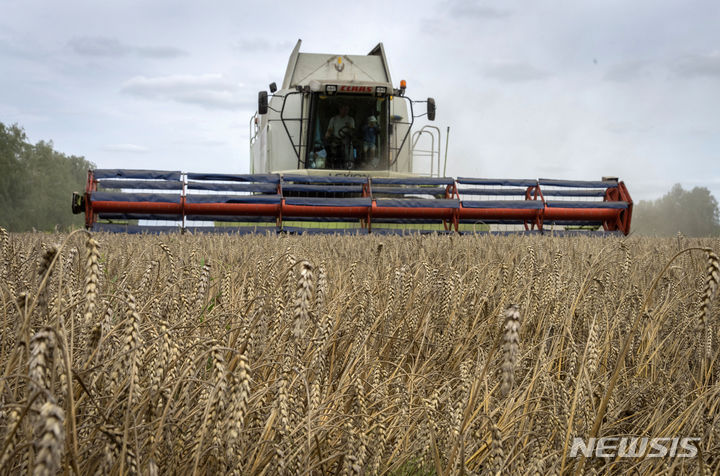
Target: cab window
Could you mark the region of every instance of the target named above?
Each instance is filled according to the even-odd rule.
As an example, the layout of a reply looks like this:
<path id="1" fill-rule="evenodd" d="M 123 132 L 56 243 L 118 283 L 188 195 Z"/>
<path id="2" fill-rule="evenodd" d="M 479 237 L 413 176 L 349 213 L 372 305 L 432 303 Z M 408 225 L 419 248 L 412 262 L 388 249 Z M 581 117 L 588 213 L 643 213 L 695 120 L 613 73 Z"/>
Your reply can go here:
<path id="1" fill-rule="evenodd" d="M 371 95 L 336 95 L 330 96 L 316 93 L 311 103 L 309 143 L 306 168 L 354 170 L 386 170 L 388 166 L 387 133 L 387 99 L 383 97 L 379 98 Z"/>

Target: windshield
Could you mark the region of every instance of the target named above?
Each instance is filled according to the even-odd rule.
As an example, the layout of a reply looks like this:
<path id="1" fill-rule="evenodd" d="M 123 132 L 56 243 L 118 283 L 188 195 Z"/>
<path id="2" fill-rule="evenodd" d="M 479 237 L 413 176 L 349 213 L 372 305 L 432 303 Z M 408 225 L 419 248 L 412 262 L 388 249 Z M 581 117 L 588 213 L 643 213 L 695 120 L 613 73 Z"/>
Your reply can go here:
<path id="1" fill-rule="evenodd" d="M 367 95 L 339 95 L 329 96 L 315 93 L 311 105 L 308 157 L 306 163 L 306 168 L 356 170 L 388 170 L 387 130 L 387 98 Z"/>

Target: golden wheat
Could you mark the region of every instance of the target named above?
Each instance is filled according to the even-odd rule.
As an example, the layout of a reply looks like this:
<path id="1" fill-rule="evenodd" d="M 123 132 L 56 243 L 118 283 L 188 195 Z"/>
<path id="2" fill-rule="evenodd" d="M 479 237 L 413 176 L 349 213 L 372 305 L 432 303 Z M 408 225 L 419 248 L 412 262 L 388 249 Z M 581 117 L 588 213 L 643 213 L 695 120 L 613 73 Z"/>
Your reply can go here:
<path id="1" fill-rule="evenodd" d="M 149 236 L 9 234 L 0 229 L 0 334 L 0 475 L 27 472 L 52 475 L 62 467 L 80 474 L 455 474 L 566 474 L 578 471 L 594 474 L 712 474 L 720 472 L 720 371 L 716 298 L 720 269 L 717 240 L 681 238 L 662 239 L 525 236 L 273 236 L 183 235 Z M 695 458 L 571 458 L 569 450 L 574 437 L 586 438 L 593 436 L 699 437 Z M 694 259 L 695 251 L 706 253 L 703 262 Z M 82 263 L 77 250 L 86 249 Z"/>

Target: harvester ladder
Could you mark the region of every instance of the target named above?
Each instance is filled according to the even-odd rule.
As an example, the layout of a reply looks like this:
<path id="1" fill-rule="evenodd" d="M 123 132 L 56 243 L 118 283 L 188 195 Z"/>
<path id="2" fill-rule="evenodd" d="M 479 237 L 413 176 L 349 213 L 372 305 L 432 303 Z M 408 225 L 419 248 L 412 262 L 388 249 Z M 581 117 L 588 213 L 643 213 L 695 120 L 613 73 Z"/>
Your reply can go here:
<path id="1" fill-rule="evenodd" d="M 411 146 L 412 162 L 414 167 L 416 157 L 430 157 L 430 171 L 429 176 L 441 177 L 441 161 L 442 139 L 441 131 L 438 127 L 430 125 L 426 125 L 414 132 L 412 138 Z M 419 141 L 423 135 L 429 135 L 431 143 L 429 149 L 418 148 L 418 143 L 423 144 Z M 435 158 L 437 155 L 437 170 L 435 170 Z M 437 136 L 437 149 L 435 148 L 436 140 Z"/>

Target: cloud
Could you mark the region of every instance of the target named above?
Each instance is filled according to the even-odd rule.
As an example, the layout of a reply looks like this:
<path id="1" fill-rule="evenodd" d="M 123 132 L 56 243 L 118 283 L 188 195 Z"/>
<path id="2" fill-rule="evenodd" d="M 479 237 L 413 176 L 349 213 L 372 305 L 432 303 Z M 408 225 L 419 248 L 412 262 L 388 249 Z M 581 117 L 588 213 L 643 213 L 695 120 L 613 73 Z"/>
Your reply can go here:
<path id="1" fill-rule="evenodd" d="M 151 58 L 170 58 L 188 55 L 186 51 L 178 48 L 167 46 L 143 46 L 139 47 L 135 47 L 134 52 L 139 56 Z"/>
<path id="2" fill-rule="evenodd" d="M 645 60 L 634 60 L 616 64 L 608 69 L 604 77 L 605 79 L 610 81 L 625 82 L 639 78 L 648 76 L 652 68 L 652 62 Z"/>
<path id="3" fill-rule="evenodd" d="M 604 125 L 604 129 L 613 134 L 620 135 L 630 135 L 637 136 L 650 133 L 654 130 L 654 126 L 646 122 L 638 123 L 640 122 L 622 121 L 611 121 Z"/>
<path id="4" fill-rule="evenodd" d="M 229 90 L 236 86 L 226 79 L 220 74 L 203 74 L 201 75 L 173 75 L 154 77 L 137 76 L 127 81 L 124 85 L 123 90 L 134 94 L 155 96 L 160 94 L 192 91 L 199 90 Z"/>
<path id="5" fill-rule="evenodd" d="M 482 5 L 478 2 L 473 0 L 452 0 L 446 3 L 446 8 L 449 16 L 459 19 L 498 19 L 507 17 L 511 14 L 507 11 Z"/>
<path id="6" fill-rule="evenodd" d="M 105 145 L 102 149 L 106 151 L 114 152 L 133 153 L 144 153 L 150 151 L 147 147 L 129 143 L 127 144 L 113 144 Z"/>
<path id="7" fill-rule="evenodd" d="M 487 77 L 503 81 L 512 82 L 518 82 L 540 80 L 550 76 L 550 74 L 535 67 L 529 64 L 521 62 L 509 60 L 497 60 L 480 68 Z"/>
<path id="8" fill-rule="evenodd" d="M 108 37 L 77 37 L 72 39 L 68 42 L 69 46 L 78 54 L 85 56 L 100 57 L 115 57 L 134 56 L 152 58 L 171 58 L 186 55 L 186 51 L 174 47 L 166 46 L 135 46 L 126 44 L 121 42 L 117 39 Z"/>
<path id="9" fill-rule="evenodd" d="M 7 36 L 0 37 L 0 53 L 19 58 L 28 59 L 33 59 L 44 58 L 48 56 L 48 52 L 38 44 L 36 40 L 31 38 L 23 38 L 12 37 L 5 35 Z"/>
<path id="10" fill-rule="evenodd" d="M 238 109 L 255 107 L 253 102 L 240 99 L 241 84 L 233 83 L 219 74 L 205 74 L 203 75 L 173 75 L 157 77 L 150 77 L 140 76 L 132 78 L 124 83 L 121 92 L 135 96 L 155 100 L 167 100 L 181 103 L 197 105 L 210 109 Z"/>
<path id="11" fill-rule="evenodd" d="M 483 5 L 479 2 L 474 0 L 449 0 L 437 4 L 434 9 L 434 15 L 430 17 L 425 17 L 420 19 L 420 30 L 422 35 L 434 35 L 442 37 L 452 36 L 453 31 L 457 26 L 457 22 L 469 22 L 468 24 L 475 28 L 475 24 L 471 22 L 490 20 L 500 20 L 511 16 L 509 11 Z"/>
<path id="12" fill-rule="evenodd" d="M 720 51 L 715 51 L 708 54 L 700 54 L 686 55 L 678 58 L 672 66 L 672 70 L 681 76 L 688 77 L 709 77 L 720 78 Z"/>
<path id="13" fill-rule="evenodd" d="M 288 53 L 294 47 L 295 43 L 287 41 L 283 42 L 272 42 L 263 38 L 245 38 L 236 41 L 231 45 L 235 49 L 247 53 L 270 52 L 281 52 Z"/>
<path id="14" fill-rule="evenodd" d="M 82 37 L 80 38 L 74 38 L 69 41 L 69 45 L 77 54 L 88 56 L 92 56 L 115 57 L 124 56 L 130 53 L 131 49 L 130 47 L 121 43 L 116 39 L 101 37 Z"/>
<path id="15" fill-rule="evenodd" d="M 240 101 L 235 94 L 229 91 L 221 91 L 200 90 L 196 91 L 191 91 L 176 95 L 175 99 L 180 102 L 197 105 L 213 109 L 236 109 L 250 104 L 250 101 Z"/>

